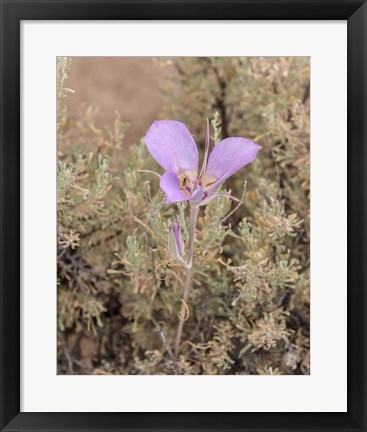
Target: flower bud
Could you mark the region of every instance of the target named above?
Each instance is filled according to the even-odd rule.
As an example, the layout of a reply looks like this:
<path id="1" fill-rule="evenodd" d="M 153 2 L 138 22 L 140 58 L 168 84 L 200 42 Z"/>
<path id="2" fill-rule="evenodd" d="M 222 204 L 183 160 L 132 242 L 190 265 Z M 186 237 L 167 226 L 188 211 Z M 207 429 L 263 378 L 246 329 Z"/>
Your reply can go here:
<path id="1" fill-rule="evenodd" d="M 184 244 L 182 236 L 179 222 L 175 219 L 171 227 L 169 227 L 168 244 L 168 251 L 171 258 L 177 261 L 181 261 L 184 250 Z"/>

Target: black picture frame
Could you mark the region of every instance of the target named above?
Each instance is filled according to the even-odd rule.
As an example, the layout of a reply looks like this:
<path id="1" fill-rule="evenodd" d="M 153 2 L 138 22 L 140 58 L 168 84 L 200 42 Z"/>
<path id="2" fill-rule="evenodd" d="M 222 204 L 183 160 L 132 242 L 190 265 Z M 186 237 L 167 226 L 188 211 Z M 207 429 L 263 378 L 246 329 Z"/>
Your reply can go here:
<path id="1" fill-rule="evenodd" d="M 0 216 L 0 275 L 1 279 L 0 318 L 0 431 L 185 431 L 332 431 L 367 431 L 366 398 L 367 367 L 366 346 L 366 223 L 366 152 L 367 28 L 367 6 L 365 0 L 178 0 L 174 1 L 154 0 L 77 0 L 0 0 L 1 28 L 1 44 L 0 131 L 1 135 L 0 172 L 1 209 Z M 347 20 L 348 32 L 348 259 L 348 411 L 344 413 L 116 413 L 21 413 L 20 408 L 20 262 L 21 255 L 20 208 L 20 156 L 20 24 L 22 20 L 101 20 L 138 19 L 251 20 Z"/>

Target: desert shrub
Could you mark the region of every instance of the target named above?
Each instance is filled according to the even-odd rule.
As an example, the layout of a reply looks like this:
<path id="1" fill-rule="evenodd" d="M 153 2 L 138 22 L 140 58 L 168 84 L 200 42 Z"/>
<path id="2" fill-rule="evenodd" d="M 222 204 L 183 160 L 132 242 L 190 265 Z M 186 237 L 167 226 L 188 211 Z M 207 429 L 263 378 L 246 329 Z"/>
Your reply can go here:
<path id="1" fill-rule="evenodd" d="M 309 58 L 171 58 L 157 59 L 165 73 L 163 92 L 167 98 L 161 117 L 186 122 L 200 148 L 204 145 L 206 117 L 211 120 L 211 132 L 214 143 L 228 136 L 244 136 L 263 146 L 256 161 L 236 174 L 226 185 L 233 195 L 244 198 L 237 204 L 222 196 L 201 209 L 199 213 L 191 290 L 188 304 L 190 313 L 184 327 L 183 345 L 175 365 L 168 351 L 174 342 L 181 302 L 184 273 L 168 254 L 167 243 L 169 227 L 175 218 L 179 220 L 185 242 L 188 236 L 186 203 L 166 205 L 156 177 L 137 170 L 159 169 L 147 151 L 142 140 L 129 148 L 123 143 L 126 127 L 117 113 L 113 130 L 96 128 L 93 109 L 85 108 L 78 119 L 69 119 L 62 98 L 73 96 L 65 86 L 70 62 L 68 58 L 58 58 L 58 250 L 58 373 L 105 374 L 309 374 L 309 192 Z"/>

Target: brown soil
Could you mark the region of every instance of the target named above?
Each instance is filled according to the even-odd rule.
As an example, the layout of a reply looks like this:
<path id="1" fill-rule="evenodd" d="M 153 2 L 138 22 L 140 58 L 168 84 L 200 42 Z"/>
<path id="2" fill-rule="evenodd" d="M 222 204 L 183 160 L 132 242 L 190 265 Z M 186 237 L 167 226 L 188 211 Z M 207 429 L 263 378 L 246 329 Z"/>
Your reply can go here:
<path id="1" fill-rule="evenodd" d="M 77 118 L 80 107 L 84 104 L 88 106 L 99 107 L 96 126 L 112 126 L 115 116 L 115 109 L 120 113 L 121 120 L 130 124 L 125 140 L 128 145 L 141 138 L 162 109 L 163 99 L 159 89 L 162 76 L 162 72 L 158 64 L 150 57 L 73 57 L 67 86 L 75 91 L 74 95 L 70 94 L 66 99 L 69 115 Z"/>

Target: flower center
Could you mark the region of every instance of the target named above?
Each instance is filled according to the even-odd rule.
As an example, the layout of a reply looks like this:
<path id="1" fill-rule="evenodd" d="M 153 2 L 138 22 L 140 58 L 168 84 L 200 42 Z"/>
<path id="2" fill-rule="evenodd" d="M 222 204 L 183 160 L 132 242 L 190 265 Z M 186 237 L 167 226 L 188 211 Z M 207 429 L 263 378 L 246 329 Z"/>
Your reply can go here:
<path id="1" fill-rule="evenodd" d="M 198 177 L 197 172 L 188 171 L 186 172 L 181 172 L 178 176 L 180 183 L 180 189 L 182 193 L 189 197 L 191 197 L 195 190 L 200 186 L 203 190 L 203 194 L 204 198 L 208 196 L 209 191 L 207 189 L 217 181 L 218 179 L 212 176 L 208 177 L 204 175 L 205 176 Z"/>
<path id="2" fill-rule="evenodd" d="M 179 175 L 180 184 L 180 188 L 183 193 L 187 196 L 191 196 L 194 190 L 194 187 L 195 183 L 192 179 L 196 177 L 196 172 L 195 175 L 191 172 L 184 172 Z"/>

